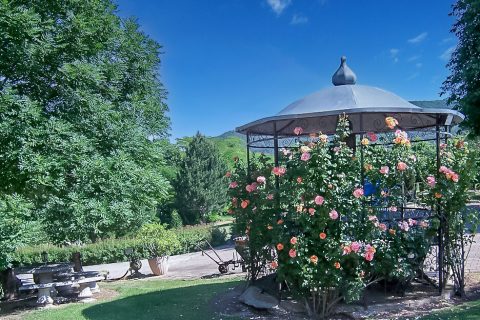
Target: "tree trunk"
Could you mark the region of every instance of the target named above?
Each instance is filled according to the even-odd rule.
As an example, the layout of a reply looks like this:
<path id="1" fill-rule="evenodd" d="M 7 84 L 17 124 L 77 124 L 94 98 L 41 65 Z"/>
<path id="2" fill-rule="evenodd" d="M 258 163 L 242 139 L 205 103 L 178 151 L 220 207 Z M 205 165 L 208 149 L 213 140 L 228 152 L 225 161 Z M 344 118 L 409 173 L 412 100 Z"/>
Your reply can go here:
<path id="1" fill-rule="evenodd" d="M 3 297 L 2 299 L 7 300 L 12 300 L 17 298 L 18 296 L 17 279 L 14 272 L 12 268 L 7 269 L 0 272 L 0 279 L 4 296 Z"/>

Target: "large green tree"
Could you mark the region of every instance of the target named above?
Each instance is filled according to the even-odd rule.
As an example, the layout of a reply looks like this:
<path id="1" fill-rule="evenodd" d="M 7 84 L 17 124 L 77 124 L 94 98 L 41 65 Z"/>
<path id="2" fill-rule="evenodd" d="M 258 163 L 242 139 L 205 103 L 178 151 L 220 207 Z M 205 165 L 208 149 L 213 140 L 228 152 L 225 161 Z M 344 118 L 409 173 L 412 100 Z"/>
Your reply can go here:
<path id="1" fill-rule="evenodd" d="M 216 146 L 204 136 L 199 133 L 197 133 L 186 147 L 184 159 L 182 159 L 175 183 L 176 199 L 176 205 L 183 219 L 186 224 L 192 224 L 206 221 L 206 217 L 209 213 L 222 211 L 225 202 L 227 189 L 224 177 L 227 170 L 227 166 L 221 158 L 220 154 Z"/>
<path id="2" fill-rule="evenodd" d="M 466 115 L 466 125 L 470 127 L 475 135 L 480 135 L 480 30 L 480 1 L 476 0 L 458 0 L 453 6 L 453 10 L 451 14 L 456 17 L 456 21 L 453 26 L 451 31 L 458 37 L 458 44 L 452 54 L 451 59 L 447 65 L 451 73 L 443 84 L 443 93 L 449 93 L 448 102 L 461 111 Z"/>
<path id="3" fill-rule="evenodd" d="M 139 227 L 154 216 L 156 205 L 167 197 L 169 183 L 160 173 L 163 166 L 162 142 L 167 136 L 169 120 L 166 114 L 165 91 L 159 79 L 160 46 L 139 30 L 138 24 L 134 20 L 121 18 L 115 13 L 116 7 L 108 0 L 76 0 L 54 1 L 30 0 L 2 0 L 0 6 L 0 192 L 3 196 L 17 194 L 33 205 L 34 219 L 40 220 L 51 239 L 56 242 L 91 241 L 108 236 L 120 236 Z"/>

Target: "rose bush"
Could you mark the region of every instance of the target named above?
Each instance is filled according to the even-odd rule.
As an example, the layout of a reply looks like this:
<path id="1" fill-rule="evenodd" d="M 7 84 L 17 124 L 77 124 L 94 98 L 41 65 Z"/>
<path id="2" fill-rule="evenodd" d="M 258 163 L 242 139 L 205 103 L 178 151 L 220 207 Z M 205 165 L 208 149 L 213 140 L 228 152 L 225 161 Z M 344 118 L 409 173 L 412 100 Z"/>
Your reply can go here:
<path id="1" fill-rule="evenodd" d="M 249 255 L 245 256 L 251 280 L 255 280 L 262 270 L 275 270 L 280 280 L 285 281 L 293 294 L 304 299 L 312 317 L 328 315 L 339 300 L 357 300 L 366 286 L 381 279 L 399 281 L 406 285 L 421 268 L 439 226 L 439 219 L 432 216 L 405 218 L 401 209 L 408 205 L 428 205 L 428 209 L 435 212 L 437 206 L 445 203 L 440 209 L 447 211 L 447 206 L 456 212 L 465 206 L 466 197 L 454 198 L 456 194 L 469 186 L 461 184 L 464 169 L 469 163 L 456 153 L 466 145 L 455 141 L 458 150 L 450 155 L 454 160 L 449 167 L 441 168 L 441 172 L 435 173 L 435 162 L 431 155 L 432 148 L 426 144 L 423 148 L 413 148 L 408 133 L 397 128 L 398 122 L 394 117 L 387 117 L 385 123 L 387 133 L 368 133 L 358 141 L 360 146 L 356 151 L 345 144 L 350 135 L 348 117 L 340 116 L 336 134 L 332 136 L 321 134 L 304 137 L 302 128 L 296 127 L 293 134 L 298 135 L 297 147 L 281 150 L 279 164 L 274 166 L 269 156 L 254 156 L 249 169 L 238 160 L 233 172 L 228 172 L 231 203 L 229 212 L 236 217 L 235 232 L 247 238 Z M 417 194 L 419 184 L 424 192 Z M 360 156 L 364 161 L 361 169 Z"/>

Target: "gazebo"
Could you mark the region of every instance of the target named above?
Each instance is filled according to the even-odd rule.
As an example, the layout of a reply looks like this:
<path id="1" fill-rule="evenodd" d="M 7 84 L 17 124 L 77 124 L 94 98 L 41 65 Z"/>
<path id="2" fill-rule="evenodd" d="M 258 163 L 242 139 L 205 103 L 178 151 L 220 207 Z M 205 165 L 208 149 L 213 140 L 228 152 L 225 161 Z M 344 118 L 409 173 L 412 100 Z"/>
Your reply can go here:
<path id="1" fill-rule="evenodd" d="M 362 179 L 363 181 L 363 145 L 357 144 L 367 132 L 386 133 L 385 117 L 393 117 L 399 121 L 399 128 L 404 131 L 430 133 L 415 141 L 433 141 L 436 145 L 436 158 L 437 168 L 440 168 L 440 143 L 448 138 L 451 126 L 458 124 L 464 119 L 463 115 L 455 110 L 443 109 L 422 108 L 411 103 L 392 93 L 382 89 L 370 86 L 356 84 L 356 74 L 346 65 L 346 58 L 342 56 L 340 66 L 332 77 L 333 86 L 318 91 L 304 97 L 290 104 L 275 115 L 259 119 L 239 127 L 235 130 L 247 136 L 247 163 L 250 168 L 250 154 L 252 150 L 265 150 L 273 151 L 275 166 L 279 166 L 279 154 L 280 148 L 287 148 L 299 138 L 294 133 L 294 128 L 299 127 L 303 128 L 303 136 L 320 132 L 327 135 L 335 133 L 339 115 L 344 114 L 348 116 L 351 124 L 351 136 L 348 142 L 350 146 L 360 148 Z M 436 212 L 441 221 L 438 233 L 438 279 L 440 292 L 444 284 L 444 251 L 442 231 L 443 227 L 441 211 Z M 399 209 L 403 219 L 406 211 L 419 208 L 410 208 L 405 205 Z"/>

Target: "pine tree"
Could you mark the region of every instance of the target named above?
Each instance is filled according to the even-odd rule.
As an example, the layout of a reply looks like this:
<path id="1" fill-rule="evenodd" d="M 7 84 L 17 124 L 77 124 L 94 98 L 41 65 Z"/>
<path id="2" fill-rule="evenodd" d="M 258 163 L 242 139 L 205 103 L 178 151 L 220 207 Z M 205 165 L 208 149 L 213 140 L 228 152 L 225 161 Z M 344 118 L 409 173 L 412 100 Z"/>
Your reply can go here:
<path id="1" fill-rule="evenodd" d="M 466 115 L 466 119 L 465 124 L 470 127 L 475 135 L 480 135 L 480 26 L 480 1 L 476 0 L 458 0 L 454 5 L 451 15 L 457 18 L 451 30 L 458 38 L 458 44 L 452 55 L 447 67 L 449 68 L 451 73 L 443 84 L 443 94 L 449 93 L 448 102 L 461 111 Z"/>
<path id="2" fill-rule="evenodd" d="M 180 165 L 179 171 L 175 182 L 176 198 L 176 205 L 185 223 L 190 224 L 201 222 L 205 222 L 207 215 L 212 212 L 217 212 L 221 210 L 225 203 L 227 190 L 224 178 L 227 167 L 221 158 L 218 150 L 213 143 L 209 141 L 198 132 L 191 142 L 187 145 L 185 155 Z"/>

